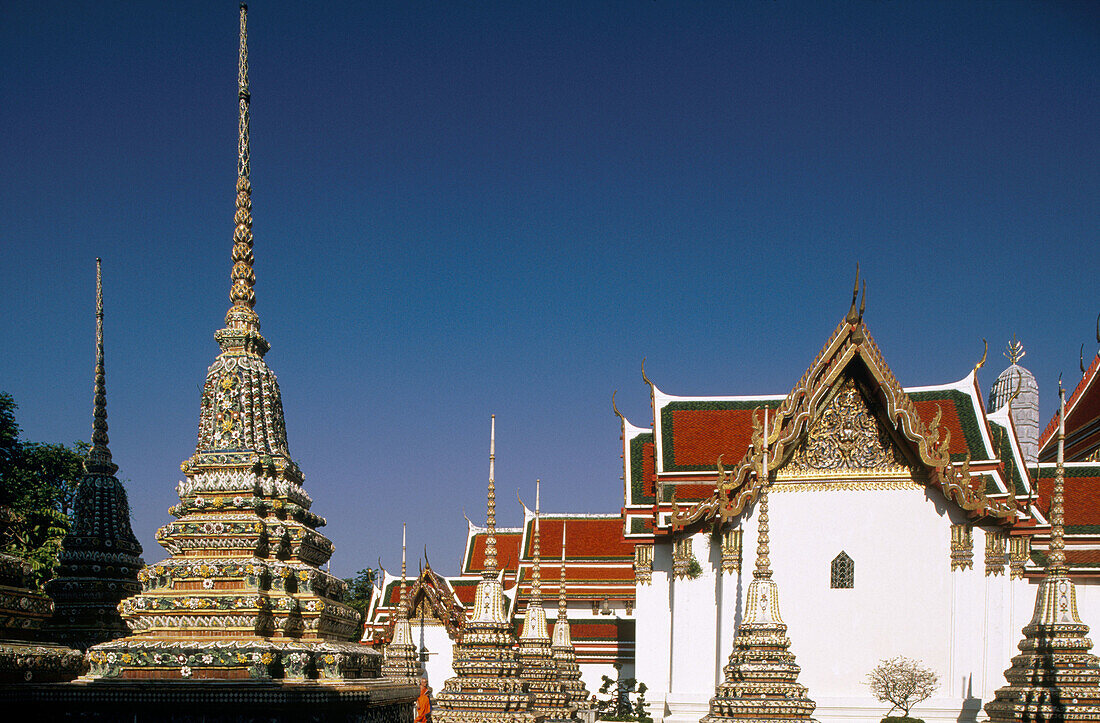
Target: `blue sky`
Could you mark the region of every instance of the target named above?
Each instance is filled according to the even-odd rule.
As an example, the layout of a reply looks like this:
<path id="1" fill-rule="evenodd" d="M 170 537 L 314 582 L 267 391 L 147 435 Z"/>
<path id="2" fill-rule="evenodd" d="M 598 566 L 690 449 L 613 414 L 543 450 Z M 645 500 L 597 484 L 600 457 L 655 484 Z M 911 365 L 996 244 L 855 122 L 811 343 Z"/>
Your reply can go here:
<path id="1" fill-rule="evenodd" d="M 437 570 L 455 572 L 465 534 L 464 512 L 483 522 L 490 413 L 496 413 L 500 524 L 520 523 L 514 489 L 529 499 L 540 476 L 546 511 L 617 511 L 621 501 L 618 425 L 609 398 L 637 425 L 651 419 L 639 361 L 659 388 L 674 394 L 783 394 L 803 372 L 846 310 L 856 261 L 868 282 L 866 322 L 903 385 L 937 384 L 963 378 L 990 342 L 985 388 L 1006 363 L 999 352 L 1015 332 L 1039 381 L 1044 422 L 1054 410 L 1057 374 L 1075 384 L 1081 342 L 1094 355 L 1100 252 L 1100 10 L 1090 3 L 458 2 L 254 2 L 249 14 L 257 309 L 283 393 L 290 447 L 337 549 L 332 570 L 345 576 L 369 564 L 398 565 L 402 520 L 414 551 L 426 544 Z M 201 387 L 227 307 L 235 175 L 237 7 L 235 3 L 8 3 L 0 9 L 0 225 L 4 270 L 0 388 L 15 395 L 26 439 L 69 442 L 90 437 L 94 331 L 94 257 L 104 258 L 110 445 L 129 490 L 135 527 L 150 562 L 166 556 L 152 536 L 174 502 L 179 463 L 193 452 Z"/>

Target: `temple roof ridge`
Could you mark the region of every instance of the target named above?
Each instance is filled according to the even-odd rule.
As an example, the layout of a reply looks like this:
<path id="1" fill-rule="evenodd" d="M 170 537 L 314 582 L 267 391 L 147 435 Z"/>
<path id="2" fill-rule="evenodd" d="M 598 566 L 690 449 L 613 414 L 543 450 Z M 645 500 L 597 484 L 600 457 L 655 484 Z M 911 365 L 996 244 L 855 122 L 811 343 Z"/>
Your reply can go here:
<path id="1" fill-rule="evenodd" d="M 826 403 L 831 389 L 849 375 L 854 367 L 861 367 L 874 383 L 872 393 L 879 397 L 884 423 L 909 444 L 919 463 L 930 472 L 930 483 L 938 487 L 948 498 L 973 515 L 1016 520 L 1015 505 L 990 499 L 980 490 L 972 488 L 968 471 L 957 469 L 952 463 L 949 447 L 950 431 L 940 429 L 940 413 L 927 424 L 917 410 L 914 401 L 893 374 L 860 315 L 854 322 L 842 320 L 814 360 L 775 411 L 773 430 L 762 449 L 757 437 L 728 471 L 720 471 L 715 490 L 709 498 L 687 508 L 674 507 L 672 518 L 674 530 L 721 513 L 724 518 L 738 514 L 760 494 L 761 482 L 752 472 L 764 463 L 774 471 L 784 464 L 807 433 L 815 409 Z M 656 445 L 658 471 L 664 469 L 662 445 Z M 976 388 L 966 375 L 965 393 L 972 397 Z"/>

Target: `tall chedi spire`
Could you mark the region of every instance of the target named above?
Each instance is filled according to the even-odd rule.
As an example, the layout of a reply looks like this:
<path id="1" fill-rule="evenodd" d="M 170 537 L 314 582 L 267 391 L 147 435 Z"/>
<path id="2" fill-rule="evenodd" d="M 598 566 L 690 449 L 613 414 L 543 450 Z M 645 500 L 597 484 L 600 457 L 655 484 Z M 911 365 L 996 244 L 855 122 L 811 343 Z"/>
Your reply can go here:
<path id="1" fill-rule="evenodd" d="M 581 673 L 572 641 L 567 612 L 566 587 L 566 524 L 563 519 L 562 528 L 562 543 L 561 560 L 559 568 L 559 586 L 557 618 L 553 630 L 552 649 L 555 662 L 558 668 L 560 677 L 565 686 L 569 699 L 569 705 L 578 709 L 588 709 L 590 705 L 590 695 L 581 678 Z"/>
<path id="2" fill-rule="evenodd" d="M 790 649 L 790 640 L 787 636 L 787 628 L 780 615 L 778 586 L 772 578 L 769 555 L 768 468 L 768 410 L 764 409 L 763 447 L 757 472 L 762 482 L 758 503 L 758 538 L 756 567 L 745 597 L 743 618 L 738 628 L 729 662 L 724 668 L 725 679 L 717 687 L 715 696 L 710 700 L 710 713 L 701 720 L 707 722 L 750 720 L 759 723 L 777 723 L 795 720 L 813 721 L 812 714 L 817 705 L 807 697 L 807 688 L 796 681 L 800 670 Z"/>
<path id="3" fill-rule="evenodd" d="M 50 624 L 50 635 L 59 642 L 83 650 L 92 645 L 124 636 L 129 632 L 117 609 L 119 601 L 139 592 L 138 572 L 144 565 L 141 546 L 132 531 L 126 491 L 115 475 L 119 467 L 113 463 L 109 445 L 106 402 L 106 385 L 103 324 L 104 316 L 101 262 L 96 258 L 96 357 L 94 387 L 92 443 L 84 461 L 85 472 L 75 496 L 71 529 L 63 540 L 59 560 L 58 576 L 47 584 L 47 592 L 56 603 L 55 612 Z"/>
<path id="4" fill-rule="evenodd" d="M 533 697 L 533 709 L 545 715 L 547 721 L 575 720 L 575 708 L 569 705 L 569 695 L 563 682 L 553 655 L 541 593 L 540 504 L 540 481 L 536 479 L 536 496 L 532 540 L 533 564 L 531 570 L 531 586 L 517 653 L 520 661 L 520 678 L 526 681 Z"/>
<path id="5" fill-rule="evenodd" d="M 487 499 L 487 528 L 485 573 L 477 585 L 472 618 L 468 621 L 453 648 L 453 667 L 457 675 L 447 680 L 436 699 L 437 711 L 432 715 L 437 723 L 541 723 L 544 715 L 532 710 L 532 697 L 525 682 L 518 677 L 520 664 L 514 648 L 515 638 L 511 624 L 505 612 L 505 599 L 501 580 L 497 573 L 496 553 L 495 488 L 495 414 L 491 420 L 489 481 Z"/>
<path id="6" fill-rule="evenodd" d="M 382 666 L 383 677 L 415 682 L 420 674 L 420 667 L 417 648 L 414 642 L 409 619 L 409 608 L 406 585 L 406 530 L 403 522 L 402 529 L 402 550 L 401 573 L 399 592 L 400 597 L 391 640 L 384 650 L 384 660 Z"/>
<path id="7" fill-rule="evenodd" d="M 320 568 L 335 551 L 331 542 L 317 531 L 326 521 L 310 510 L 312 500 L 302 486 L 304 476 L 289 455 L 279 385 L 262 357 L 268 350 L 255 310 L 250 170 L 247 7 L 241 3 L 238 78 L 238 148 L 230 300 L 225 327 L 214 334 L 221 350 L 208 370 L 202 394 L 198 438 L 194 454 L 180 466 L 186 478 L 177 485 L 180 503 L 169 510 L 177 520 L 159 529 L 156 538 L 172 557 L 141 570 L 142 593 L 121 602 L 121 613 L 133 632 L 129 637 L 97 646 L 88 653 L 93 678 L 332 679 L 378 677 L 382 656 L 364 646 L 348 642 L 358 631 L 360 614 L 342 601 L 347 584 Z"/>
<path id="8" fill-rule="evenodd" d="M 1021 653 L 1012 658 L 1012 666 L 1004 672 L 1008 685 L 997 690 L 994 699 L 984 706 L 991 723 L 1066 721 L 1100 721 L 1100 660 L 1091 653 L 1092 644 L 1087 635 L 1090 628 L 1079 619 L 1075 585 L 1067 575 L 1064 541 L 1064 436 L 1065 394 L 1059 382 L 1060 403 L 1056 471 L 1050 507 L 1051 538 L 1045 573 L 1037 591 L 1033 616 L 1029 624 L 1023 628 L 1023 640 L 1017 645 Z"/>

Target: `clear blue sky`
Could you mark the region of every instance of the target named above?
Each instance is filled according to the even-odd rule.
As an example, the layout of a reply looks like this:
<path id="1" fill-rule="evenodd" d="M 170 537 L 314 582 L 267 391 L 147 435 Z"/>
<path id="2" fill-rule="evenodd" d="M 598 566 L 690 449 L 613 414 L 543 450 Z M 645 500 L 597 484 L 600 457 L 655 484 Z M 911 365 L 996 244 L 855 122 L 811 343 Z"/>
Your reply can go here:
<path id="1" fill-rule="evenodd" d="M 617 511 L 621 501 L 618 425 L 610 395 L 633 423 L 647 424 L 651 414 L 639 362 L 659 388 L 674 394 L 784 393 L 799 378 L 846 310 L 856 261 L 867 278 L 867 323 L 904 385 L 940 384 L 964 377 L 990 340 L 985 388 L 1006 362 L 999 352 L 1014 332 L 1024 342 L 1048 419 L 1059 372 L 1075 384 L 1081 342 L 1091 358 L 1100 299 L 1100 8 L 1093 2 L 620 2 L 442 3 L 402 2 L 254 2 L 249 8 L 257 306 L 283 392 L 290 447 L 337 549 L 332 570 L 344 576 L 378 560 L 397 566 L 402 520 L 414 551 L 426 543 L 437 570 L 456 571 L 466 528 L 462 511 L 483 522 L 490 413 L 497 413 L 500 524 L 519 524 L 518 487 L 528 501 L 540 476 L 546 511 Z M 104 262 L 110 437 L 148 562 L 166 556 L 152 536 L 174 501 L 179 465 L 194 449 L 202 383 L 228 303 L 235 170 L 237 8 L 235 2 L 8 2 L 0 8 L 0 237 L 3 251 L 0 388 L 15 395 L 26 439 L 69 442 L 90 437 L 94 351 L 94 257 Z"/>

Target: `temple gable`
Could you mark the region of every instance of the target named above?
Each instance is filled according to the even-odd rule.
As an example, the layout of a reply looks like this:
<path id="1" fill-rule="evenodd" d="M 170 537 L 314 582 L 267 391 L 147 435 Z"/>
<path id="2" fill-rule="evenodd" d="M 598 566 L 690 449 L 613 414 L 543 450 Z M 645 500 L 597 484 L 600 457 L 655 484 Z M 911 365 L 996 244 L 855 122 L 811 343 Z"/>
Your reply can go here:
<path id="1" fill-rule="evenodd" d="M 879 474 L 907 474 L 909 470 L 903 453 L 898 450 L 890 433 L 872 411 L 854 379 L 848 376 L 840 384 L 832 397 L 809 427 L 804 438 L 796 448 L 787 464 L 777 473 L 781 476 L 830 474 L 829 475 L 873 472 Z"/>

